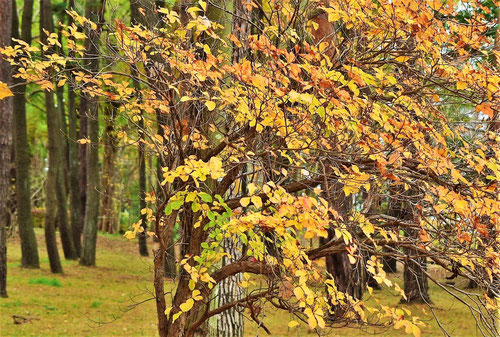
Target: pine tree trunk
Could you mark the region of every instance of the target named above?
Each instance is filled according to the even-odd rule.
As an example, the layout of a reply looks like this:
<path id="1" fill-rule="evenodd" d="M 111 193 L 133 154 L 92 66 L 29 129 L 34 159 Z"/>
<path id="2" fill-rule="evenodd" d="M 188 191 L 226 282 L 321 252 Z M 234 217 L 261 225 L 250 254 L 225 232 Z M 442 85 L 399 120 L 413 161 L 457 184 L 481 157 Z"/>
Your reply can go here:
<path id="1" fill-rule="evenodd" d="M 102 196 L 101 201 L 100 212 L 99 229 L 109 233 L 115 233 L 116 231 L 117 216 L 114 203 L 116 191 L 115 185 L 116 181 L 115 165 L 117 153 L 117 144 L 118 140 L 115 134 L 114 126 L 116 110 L 112 105 L 108 105 L 105 110 L 106 112 L 106 122 L 105 133 L 103 137 L 103 143 L 104 147 L 103 158 L 101 184 Z"/>
<path id="2" fill-rule="evenodd" d="M 16 178 L 15 182 L 16 190 L 17 216 L 21 246 L 21 266 L 25 268 L 40 268 L 37 243 L 33 225 L 31 210 L 30 181 L 30 158 L 26 118 L 26 105 L 25 96 L 26 86 L 22 84 L 20 79 L 13 79 L 14 82 L 19 85 L 14 91 L 14 114 L 13 118 L 15 158 Z M 25 0 L 24 4 L 21 31 L 21 38 L 30 45 L 31 43 L 31 24 L 33 8 L 33 0 Z M 14 38 L 19 38 L 17 12 L 15 9 L 15 0 L 12 1 L 14 8 L 12 34 Z"/>
<path id="3" fill-rule="evenodd" d="M 67 199 L 67 195 L 65 187 L 64 170 L 64 158 L 62 155 L 62 151 L 61 142 L 58 142 L 57 149 L 55 155 L 59 156 L 57 163 L 57 174 L 55 192 L 56 190 L 57 210 L 57 222 L 59 226 L 60 233 L 64 256 L 68 260 L 76 260 L 78 256 L 74 245 L 72 231 L 68 220 Z M 59 133 L 59 129 L 54 130 L 59 141 L 62 137 Z M 56 114 L 55 119 L 59 118 L 58 113 L 54 108 Z M 54 120 L 53 128 L 59 124 Z M 49 119 L 48 112 L 47 113 L 47 119 Z"/>
<path id="4" fill-rule="evenodd" d="M 407 256 L 404 267 L 404 291 L 407 299 L 401 299 L 401 302 L 410 303 L 431 303 L 428 288 L 428 279 L 425 273 L 427 268 L 426 263 L 426 259 L 423 257 L 414 257 L 418 255 L 418 251 L 411 249 L 404 249 Z M 409 236 L 413 236 L 418 235 L 418 233 L 409 233 Z"/>
<path id="5" fill-rule="evenodd" d="M 73 242 L 78 256 L 81 257 L 81 235 L 83 228 L 83 220 L 80 193 L 80 183 L 77 141 L 77 125 L 76 104 L 74 88 L 70 87 L 68 94 L 68 126 L 69 140 L 68 144 L 69 156 L 69 181 L 70 203 L 70 220 L 73 238 Z"/>
<path id="6" fill-rule="evenodd" d="M 87 266 L 95 266 L 97 237 L 97 227 L 99 207 L 99 164 L 98 151 L 99 139 L 98 135 L 99 129 L 98 118 L 98 103 L 95 98 L 86 96 L 88 106 L 87 113 L 87 130 L 90 143 L 87 147 L 86 168 L 87 176 L 87 187 L 84 224 L 84 234 L 82 252 L 80 264 Z M 91 0 L 86 2 L 86 16 L 98 25 L 96 30 L 87 31 L 86 52 L 84 56 L 88 61 L 88 70 L 92 72 L 97 72 L 99 64 L 98 55 L 98 46 L 104 8 L 103 3 L 96 0 Z"/>
<path id="7" fill-rule="evenodd" d="M 46 194 L 45 231 L 45 236 L 50 265 L 52 273 L 62 273 L 62 268 L 57 247 L 55 230 L 58 212 L 57 211 L 58 204 L 57 195 L 57 184 L 60 162 L 58 131 L 58 118 L 57 111 L 55 110 L 53 94 L 52 92 L 45 91 L 45 105 L 47 118 L 48 138 L 48 170 L 45 190 Z M 46 42 L 46 35 L 44 31 L 53 32 L 51 16 L 52 11 L 50 0 L 40 0 L 40 34 L 42 43 Z"/>
<path id="8" fill-rule="evenodd" d="M 78 257 L 81 257 L 81 236 L 83 229 L 83 207 L 80 193 L 81 185 L 80 167 L 78 157 L 78 147 L 77 138 L 78 140 L 77 125 L 76 98 L 75 88 L 72 79 L 69 84 L 68 97 L 68 166 L 69 172 L 68 172 L 70 204 L 70 221 L 74 245 Z M 68 26 L 72 25 L 74 21 L 71 15 L 68 14 Z M 74 8 L 74 0 L 69 0 L 68 7 L 70 10 Z M 74 58 L 74 52 L 70 51 L 69 56 Z M 82 144 L 82 148 L 85 149 L 85 148 Z"/>
<path id="9" fill-rule="evenodd" d="M 87 144 L 77 144 L 78 151 L 79 181 L 79 190 L 80 208 L 81 206 L 80 212 L 82 216 L 82 225 L 80 234 L 80 238 L 83 231 L 83 218 L 85 214 L 87 195 Z M 79 113 L 78 115 L 79 119 L 79 126 L 78 139 L 87 139 L 88 137 L 87 125 L 88 121 L 87 115 L 88 113 L 88 98 L 85 94 L 81 94 L 80 98 Z"/>
<path id="10" fill-rule="evenodd" d="M 139 192 L 140 198 L 141 220 L 141 226 L 143 230 L 139 235 L 138 239 L 139 243 L 139 251 L 141 256 L 149 256 L 147 245 L 146 237 L 147 225 L 146 223 L 147 219 L 146 214 L 142 214 L 142 209 L 146 209 L 146 203 L 145 199 L 146 195 L 146 170 L 145 151 L 145 147 L 143 141 L 139 141 L 138 147 L 139 167 Z M 144 123 L 142 117 L 139 122 L 139 126 L 140 140 L 143 140 L 143 133 Z"/>
<path id="11" fill-rule="evenodd" d="M 11 129 L 13 109 L 13 101 L 11 97 L 0 100 L 0 124 L 3 130 L 0 133 L 0 297 L 7 297 L 7 259 L 6 230 L 8 215 L 7 203 L 10 192 L 11 147 L 12 145 L 12 134 Z M 12 8 L 11 0 L 0 0 L 0 30 L 0 47 L 5 47 L 11 44 Z M 11 69 L 9 64 L 0 58 L 0 81 L 9 85 L 11 84 Z"/>

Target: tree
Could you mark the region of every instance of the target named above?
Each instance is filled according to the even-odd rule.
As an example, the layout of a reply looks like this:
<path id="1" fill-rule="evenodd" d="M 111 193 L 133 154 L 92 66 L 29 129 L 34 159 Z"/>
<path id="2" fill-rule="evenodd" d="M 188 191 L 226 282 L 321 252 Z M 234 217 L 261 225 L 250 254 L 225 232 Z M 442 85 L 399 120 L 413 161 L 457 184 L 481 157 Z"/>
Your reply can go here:
<path id="1" fill-rule="evenodd" d="M 158 10 L 163 20 L 161 27 L 127 26 L 119 20 L 106 28 L 114 47 L 101 52 L 118 69 L 134 64 L 136 73 L 103 69 L 72 72 L 85 94 L 122 105 L 121 115 L 132 123 L 144 119 L 144 145 L 162 161 L 162 187 L 148 199 L 145 215 L 159 246 L 154 255 L 154 282 L 159 336 L 193 336 L 209 318 L 232 308 L 246 310 L 257 323 L 262 306 L 268 304 L 296 316 L 288 325 L 291 329 L 301 322 L 318 331 L 332 323 L 324 318 L 342 312 L 345 323 L 389 324 L 420 336 L 420 321 L 403 310 L 361 301 L 323 270 L 323 257 L 345 255 L 349 264 L 365 269 L 380 284 L 405 296 L 405 291 L 386 277 L 380 257 L 389 255 L 399 261 L 424 259 L 453 276 L 474 277 L 484 292 L 467 301 L 452 287 L 445 290 L 475 310 L 477 326 L 493 335 L 498 334 L 490 311 L 497 309 L 494 298 L 500 261 L 497 236 L 499 218 L 498 181 L 500 177 L 498 135 L 482 125 L 473 140 L 443 112 L 443 105 L 460 103 L 472 114 L 479 114 L 487 125 L 500 105 L 498 68 L 488 60 L 495 57 L 493 37 L 480 34 L 492 24 L 473 10 L 467 25 L 448 19 L 460 6 L 446 2 L 366 1 L 346 2 L 342 0 L 327 3 L 272 2 L 259 9 L 259 21 L 248 40 L 246 58 L 236 60 L 212 47 L 210 40 L 224 44 L 221 25 L 204 17 L 207 5 L 203 0 L 179 13 L 164 8 Z M 164 283 L 164 258 L 176 224 L 183 226 L 183 259 L 171 306 L 166 307 Z M 220 306 L 214 305 L 213 289 L 223 281 L 243 273 L 242 298 Z M 54 78 L 51 72 L 57 61 L 43 63 L 25 60 L 21 78 L 43 85 Z M 307 19 L 320 8 L 339 42 L 323 41 L 315 44 L 312 34 L 318 23 Z M 370 199 L 363 194 L 401 204 L 411 216 L 392 216 L 383 211 L 368 213 Z M 244 243 L 241 259 L 223 265 L 219 263 L 227 254 L 223 242 L 227 238 Z M 244 177 L 253 177 L 245 194 L 234 197 L 229 192 Z M 359 201 L 342 210 L 337 195 Z M 138 221 L 126 235 L 131 238 L 144 230 Z M 121 136 L 124 142 L 136 144 L 138 136 L 130 133 Z M 158 135 L 156 117 L 161 115 L 164 134 Z M 233 34 L 227 37 L 236 45 L 244 43 Z M 339 186 L 339 193 L 330 193 L 326 186 Z M 427 275 L 429 280 L 443 288 L 447 285 Z M 87 18 L 77 17 L 82 24 L 93 26 Z M 141 83 L 140 93 L 133 86 L 134 80 Z M 59 72 L 56 79 L 69 77 Z M 13 53 L 12 62 L 20 62 Z M 261 286 L 256 288 L 256 274 Z"/>
<path id="2" fill-rule="evenodd" d="M 86 198 L 84 224 L 83 232 L 84 236 L 80 264 L 87 266 L 94 266 L 96 257 L 97 232 L 99 205 L 99 158 L 98 154 L 99 136 L 99 106 L 97 100 L 93 97 L 87 94 L 85 99 L 87 105 L 86 116 L 87 130 L 90 143 L 86 150 Z M 86 59 L 88 70 L 93 72 L 98 71 L 99 64 L 98 53 L 98 46 L 101 28 L 103 20 L 104 2 L 97 0 L 86 1 L 86 16 L 98 24 L 96 29 L 90 27 L 87 31 L 88 36 L 86 40 Z"/>
<path id="3" fill-rule="evenodd" d="M 61 164 L 60 145 L 58 141 L 59 137 L 58 118 L 57 111 L 55 110 L 53 93 L 47 89 L 45 92 L 45 106 L 47 118 L 48 138 L 48 166 L 47 179 L 45 184 L 46 204 L 44 227 L 46 246 L 50 264 L 50 268 L 53 273 L 62 273 L 63 271 L 59 256 L 55 232 L 57 219 L 63 220 L 63 213 L 66 209 L 62 202 L 63 193 L 58 185 L 61 181 Z M 47 43 L 49 36 L 46 36 L 53 32 L 51 13 L 51 0 L 40 0 L 40 35 L 42 43 Z M 71 252 L 67 249 L 64 254 Z M 48 83 L 49 87 L 53 83 Z"/>
<path id="4" fill-rule="evenodd" d="M 14 107 L 13 126 L 15 131 L 14 136 L 16 183 L 17 221 L 18 220 L 22 254 L 21 259 L 21 266 L 28 268 L 39 268 L 39 260 L 37 243 L 33 227 L 33 221 L 31 212 L 30 185 L 30 147 L 28 141 L 26 119 L 26 103 L 25 96 L 26 88 L 19 79 L 14 78 L 13 81 L 19 85 L 14 91 Z M 13 24 L 12 33 L 13 38 L 21 39 L 30 45 L 32 40 L 31 33 L 31 26 L 33 11 L 33 0 L 26 0 L 24 2 L 20 37 L 19 34 L 19 23 L 17 19 L 17 12 L 13 13 L 15 23 Z"/>
<path id="5" fill-rule="evenodd" d="M 77 139 L 79 139 L 77 129 L 76 93 L 75 92 L 76 88 L 69 86 L 75 81 L 69 81 L 68 89 L 68 166 L 69 170 L 68 174 L 69 186 L 69 197 L 70 219 L 73 241 L 78 257 L 81 257 L 81 236 L 83 229 L 83 222 L 84 208 L 82 198 L 81 193 L 85 191 L 85 185 L 82 187 L 80 171 L 79 155 Z M 69 27 L 73 24 L 73 19 L 70 15 L 66 15 Z M 74 8 L 74 0 L 70 0 L 68 4 L 69 9 Z M 74 51 L 70 50 L 68 54 L 69 57 L 74 57 Z M 86 148 L 82 145 L 83 150 Z M 80 139 L 85 138 L 80 136 Z M 85 123 L 81 123 L 83 126 Z"/>
<path id="6" fill-rule="evenodd" d="M 99 224 L 98 229 L 112 234 L 117 232 L 117 215 L 115 209 L 116 188 L 117 180 L 116 167 L 115 163 L 117 155 L 118 149 L 117 147 L 118 143 L 114 126 L 116 113 L 116 108 L 111 103 L 104 108 L 105 114 L 105 129 L 103 139 L 103 148 L 104 146 L 102 165 L 101 186 L 102 194 L 100 202 L 102 203 L 99 208 L 100 214 Z"/>
<path id="7" fill-rule="evenodd" d="M 0 122 L 3 127 L 0 137 L 0 234 L 0 297 L 8 297 L 6 285 L 7 279 L 7 258 L 6 229 L 8 218 L 7 201 L 9 197 L 10 183 L 11 149 L 12 140 L 11 125 L 12 120 L 13 104 L 11 96 L 13 95 L 8 86 L 11 82 L 11 68 L 9 63 L 2 57 L 0 60 Z M 11 43 L 12 5 L 11 0 L 2 0 L 0 3 L 2 10 L 0 13 L 0 48 L 4 48 Z"/>

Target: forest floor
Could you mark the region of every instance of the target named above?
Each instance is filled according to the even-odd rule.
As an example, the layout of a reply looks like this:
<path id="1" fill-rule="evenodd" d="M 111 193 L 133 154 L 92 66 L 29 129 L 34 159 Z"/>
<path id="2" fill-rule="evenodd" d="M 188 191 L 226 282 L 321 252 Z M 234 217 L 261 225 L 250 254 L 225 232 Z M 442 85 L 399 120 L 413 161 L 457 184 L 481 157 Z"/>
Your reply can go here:
<path id="1" fill-rule="evenodd" d="M 137 242 L 131 242 L 118 235 L 99 235 L 98 241 L 97 266 L 91 269 L 79 266 L 77 261 L 63 261 L 64 275 L 54 275 L 50 273 L 42 229 L 36 229 L 41 257 L 41 270 L 20 269 L 20 246 L 17 238 L 9 238 L 8 243 L 8 288 L 9 298 L 5 299 L 0 298 L 0 336 L 157 336 L 155 306 L 152 296 L 152 258 L 143 258 L 139 256 Z M 473 317 L 465 306 L 455 301 L 441 289 L 431 283 L 430 294 L 433 301 L 432 309 L 451 336 L 479 336 Z M 274 311 L 271 307 L 265 307 L 260 316 L 270 331 L 272 336 L 315 336 L 314 332 L 308 331 L 307 327 L 288 329 L 287 322 L 292 319 L 288 313 Z M 326 336 L 370 336 L 376 333 L 386 336 L 405 336 L 404 330 L 364 328 L 360 329 L 345 327 L 326 330 Z M 443 336 L 431 313 L 431 309 L 425 305 L 412 305 L 407 307 L 427 325 L 422 328 L 422 336 Z M 262 329 L 258 329 L 254 322 L 245 320 L 245 336 L 268 336 Z M 382 295 L 384 304 L 401 307 L 398 294 L 384 290 L 386 294 Z M 12 315 L 34 318 L 30 322 L 18 325 L 14 324 Z M 393 279 L 401 285 L 402 274 L 393 274 Z M 172 288 L 172 283 L 168 282 L 166 291 Z M 456 286 L 463 287 L 464 283 L 459 281 Z M 436 277 L 441 278 L 445 276 L 436 272 Z"/>

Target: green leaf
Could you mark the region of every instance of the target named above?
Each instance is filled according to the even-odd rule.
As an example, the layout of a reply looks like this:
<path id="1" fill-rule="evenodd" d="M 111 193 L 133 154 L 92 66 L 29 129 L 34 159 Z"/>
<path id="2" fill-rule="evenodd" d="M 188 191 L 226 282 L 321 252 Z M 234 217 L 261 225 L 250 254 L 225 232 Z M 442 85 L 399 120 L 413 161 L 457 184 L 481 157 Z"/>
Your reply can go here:
<path id="1" fill-rule="evenodd" d="M 211 202 L 213 201 L 212 197 L 208 193 L 202 192 L 200 193 L 199 194 L 199 195 L 202 200 L 202 201 L 207 202 Z"/>

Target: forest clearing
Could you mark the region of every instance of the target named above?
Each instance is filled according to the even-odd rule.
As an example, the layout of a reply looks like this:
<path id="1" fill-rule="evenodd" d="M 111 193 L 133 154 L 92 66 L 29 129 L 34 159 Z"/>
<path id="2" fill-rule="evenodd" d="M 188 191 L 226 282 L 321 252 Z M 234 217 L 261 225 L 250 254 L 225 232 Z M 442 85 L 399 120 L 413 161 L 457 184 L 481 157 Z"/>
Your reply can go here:
<path id="1" fill-rule="evenodd" d="M 8 240 L 8 248 L 11 253 L 8 261 L 9 271 L 9 282 L 16 285 L 12 290 L 9 298 L 0 304 L 2 336 L 154 336 L 158 336 L 155 318 L 151 313 L 155 310 L 152 298 L 151 276 L 152 258 L 140 257 L 137 253 L 137 244 L 126 240 L 119 235 L 99 235 L 98 240 L 98 258 L 101 262 L 89 273 L 87 269 L 79 266 L 76 261 L 64 261 L 65 274 L 56 276 L 50 273 L 46 251 L 41 247 L 41 270 L 27 270 L 19 267 L 19 242 L 15 239 Z M 479 336 L 475 326 L 470 323 L 470 314 L 465 306 L 452 301 L 441 289 L 431 285 L 430 293 L 435 302 L 432 306 L 440 320 L 452 336 L 465 337 Z M 283 323 L 292 320 L 291 316 L 269 307 L 262 315 L 262 320 L 271 332 L 270 336 L 311 336 L 315 334 L 306 327 L 290 329 Z M 400 332 L 390 327 L 375 329 L 350 327 L 352 328 L 334 328 L 324 336 L 371 336 L 376 332 L 388 337 L 402 336 Z M 409 308 L 428 325 L 421 331 L 426 336 L 443 336 L 427 305 L 417 304 Z M 257 329 L 257 324 L 246 318 L 244 325 L 244 337 L 269 336 L 263 329 Z M 35 318 L 33 321 L 18 325 L 14 324 L 12 315 Z M 399 295 L 389 293 L 383 297 L 387 299 L 387 305 L 398 305 Z M 391 277 L 402 284 L 402 273 L 396 273 Z M 174 284 L 167 280 L 166 286 L 167 292 Z M 466 283 L 462 280 L 457 282 L 457 287 L 464 287 Z M 42 231 L 36 231 L 41 243 L 43 241 Z M 134 306 L 138 303 L 149 298 L 147 302 Z"/>

